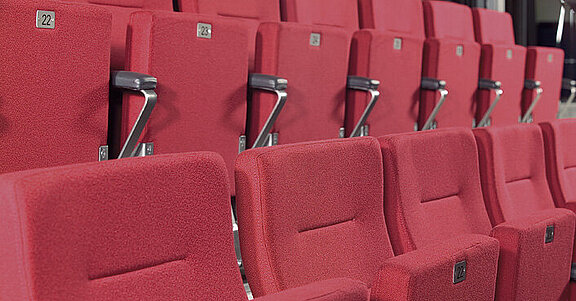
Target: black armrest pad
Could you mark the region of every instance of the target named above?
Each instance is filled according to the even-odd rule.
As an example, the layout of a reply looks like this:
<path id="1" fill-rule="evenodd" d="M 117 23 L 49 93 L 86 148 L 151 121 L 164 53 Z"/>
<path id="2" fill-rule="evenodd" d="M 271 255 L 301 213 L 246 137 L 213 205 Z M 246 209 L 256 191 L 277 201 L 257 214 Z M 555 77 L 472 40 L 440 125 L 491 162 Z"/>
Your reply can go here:
<path id="1" fill-rule="evenodd" d="M 380 82 L 376 80 L 370 78 L 358 76 L 348 76 L 347 81 L 347 87 L 352 89 L 367 90 L 377 90 L 379 86 Z"/>
<path id="2" fill-rule="evenodd" d="M 250 88 L 269 90 L 285 90 L 287 87 L 288 81 L 283 78 L 271 75 L 261 74 L 254 73 L 249 75 L 249 81 L 248 83 Z"/>
<path id="3" fill-rule="evenodd" d="M 445 89 L 447 83 L 443 80 L 434 79 L 434 78 L 422 77 L 421 87 L 424 89 L 430 90 L 434 90 Z"/>
<path id="4" fill-rule="evenodd" d="M 114 71 L 111 75 L 111 83 L 112 87 L 133 90 L 154 90 L 157 85 L 157 80 L 155 77 L 145 74 L 135 72 L 127 71 Z"/>
<path id="5" fill-rule="evenodd" d="M 478 85 L 479 89 L 486 89 L 491 90 L 500 89 L 501 87 L 501 82 L 488 79 L 480 79 Z"/>

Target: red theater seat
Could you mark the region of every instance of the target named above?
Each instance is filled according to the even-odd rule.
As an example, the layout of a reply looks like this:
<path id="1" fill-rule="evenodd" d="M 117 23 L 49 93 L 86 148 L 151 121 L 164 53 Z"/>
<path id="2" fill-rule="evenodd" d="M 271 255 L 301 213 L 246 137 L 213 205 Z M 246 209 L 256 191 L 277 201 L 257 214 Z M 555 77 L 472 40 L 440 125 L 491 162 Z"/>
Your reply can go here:
<path id="1" fill-rule="evenodd" d="M 493 228 L 487 213 L 482 195 L 477 148 L 472 132 L 464 129 L 444 129 L 431 132 L 380 137 L 384 161 L 385 183 L 384 209 L 393 247 L 397 253 L 408 252 L 434 243 L 465 234 L 477 234 L 490 235 L 499 240 L 501 246 L 496 291 L 496 300 L 558 300 L 564 292 L 570 278 L 570 261 L 574 236 L 575 218 L 572 212 L 562 209 L 551 209 L 509 219 Z M 524 198 L 514 200 L 520 203 Z"/>
<path id="2" fill-rule="evenodd" d="M 131 17 L 128 38 L 127 70 L 150 74 L 158 78 L 158 96 L 160 100 L 141 138 L 141 142 L 153 144 L 155 154 L 197 151 L 215 151 L 223 156 L 228 168 L 232 170 L 242 137 L 245 133 L 248 66 L 248 29 L 243 22 L 201 15 L 163 12 L 136 12 Z M 123 137 L 129 135 L 131 126 L 141 110 L 139 96 L 135 95 L 123 103 Z M 202 26 L 210 26 L 213 33 L 210 38 L 199 37 L 196 29 Z M 231 184 L 234 176 L 230 172 Z"/>
<path id="3" fill-rule="evenodd" d="M 498 95 L 492 91 L 497 91 L 497 87 L 493 85 L 490 90 L 487 86 L 478 91 L 476 125 L 484 126 L 489 125 L 508 125 L 517 124 L 521 117 L 521 105 L 524 83 L 526 48 L 515 44 L 512 19 L 509 14 L 487 9 L 475 8 L 473 12 L 476 41 L 482 45 L 479 76 L 481 80 L 486 80 L 494 83 L 499 82 L 503 91 L 500 101 L 496 102 Z M 494 108 L 486 123 L 481 122 L 494 104 Z"/>
<path id="4" fill-rule="evenodd" d="M 362 134 L 375 136 L 393 133 L 414 131 L 418 116 L 420 79 L 422 67 L 422 50 L 424 38 L 423 16 L 421 2 L 416 0 L 404 1 L 373 0 L 352 1 L 318 1 L 284 0 L 282 10 L 283 18 L 287 21 L 311 24 L 320 24 L 341 27 L 351 31 L 358 30 L 358 23 L 363 29 L 356 32 L 352 40 L 349 70 L 349 75 L 373 79 L 380 82 L 380 99 L 366 120 Z M 351 89 L 347 91 L 346 110 L 346 137 L 351 135 L 371 101 L 371 95 L 361 90 Z"/>
<path id="5" fill-rule="evenodd" d="M 82 5 L 73 5 L 48 1 L 13 1 L 1 0 L 4 24 L 0 29 L 1 42 L 0 87 L 0 173 L 36 168 L 99 160 L 99 147 L 107 145 L 109 73 L 110 59 L 110 36 L 111 16 L 100 8 Z M 44 14 L 38 13 L 41 26 L 54 28 L 37 28 L 37 11 L 49 12 Z"/>
<path id="6" fill-rule="evenodd" d="M 230 229 L 229 202 L 227 172 L 222 158 L 212 152 L 147 157 L 34 170 L 0 176 L 0 262 L 2 269 L 0 276 L 0 295 L 5 300 L 247 300 L 236 264 Z M 342 279 L 333 279 L 266 297 L 260 300 L 366 300 L 368 292 L 365 285 L 357 281 Z"/>
<path id="7" fill-rule="evenodd" d="M 554 202 L 548 188 L 546 177 L 546 171 L 542 133 L 537 125 L 517 125 L 513 126 L 479 129 L 473 130 L 478 144 L 480 171 L 484 196 L 488 212 L 494 225 L 501 223 L 507 220 L 515 219 L 544 210 L 555 208 Z"/>
<path id="8" fill-rule="evenodd" d="M 477 235 L 464 236 L 395 257 L 388 237 L 383 212 L 382 159 L 378 143 L 374 138 L 355 138 L 269 147 L 246 151 L 238 157 L 236 168 L 237 205 L 242 254 L 247 278 L 255 295 L 259 296 L 329 278 L 344 277 L 360 280 L 371 287 L 371 300 L 460 300 L 464 299 L 493 300 L 499 243 L 489 237 Z M 466 261 L 466 280 L 454 285 L 455 264 Z"/>
<path id="9" fill-rule="evenodd" d="M 358 8 L 357 0 L 340 0 L 336 1 L 328 0 L 280 0 L 281 8 L 282 20 L 289 22 L 296 22 L 304 24 L 325 25 L 341 27 L 355 30 L 359 29 Z"/>
<path id="10" fill-rule="evenodd" d="M 427 38 L 424 46 L 423 77 L 438 78 L 446 81 L 446 89 L 450 91 L 447 100 L 436 117 L 437 127 L 472 127 L 475 116 L 476 106 L 476 93 L 478 85 L 478 73 L 480 58 L 480 46 L 474 39 L 474 28 L 471 8 L 464 5 L 443 1 L 423 1 L 425 26 Z M 433 111 L 437 104 L 438 97 L 436 91 L 422 90 L 422 95 L 420 103 L 420 129 L 424 126 L 427 118 Z"/>
<path id="11" fill-rule="evenodd" d="M 543 133 L 547 172 L 547 178 L 551 193 L 557 207 L 566 208 L 576 211 L 576 173 L 574 168 L 576 165 L 576 153 L 573 151 L 576 150 L 576 120 L 570 119 L 565 119 L 552 122 L 546 122 L 540 124 Z"/>
<path id="12" fill-rule="evenodd" d="M 182 10 L 230 17 L 234 20 L 250 19 L 251 31 L 256 43 L 249 46 L 249 51 L 254 58 L 254 65 L 249 69 L 255 73 L 271 75 L 286 79 L 288 83 L 287 93 L 288 99 L 284 108 L 273 126 L 271 144 L 282 144 L 321 139 L 336 138 L 343 136 L 346 85 L 350 37 L 348 31 L 335 28 L 286 23 L 279 23 L 279 1 L 257 0 L 249 1 L 240 9 L 234 9 L 240 5 L 234 0 L 211 1 L 191 0 L 181 0 Z M 276 96 L 267 92 L 253 91 L 248 109 L 248 145 L 252 144 L 276 104 Z"/>
<path id="13" fill-rule="evenodd" d="M 172 0 L 62 0 L 65 1 L 86 3 L 98 5 L 112 13 L 112 32 L 111 67 L 116 70 L 123 70 L 125 66 L 126 40 L 127 28 L 130 17 L 131 14 L 136 11 L 147 10 L 160 10 L 173 11 Z"/>
<path id="14" fill-rule="evenodd" d="M 522 106 L 522 117 L 525 118 L 525 122 L 540 122 L 554 120 L 558 115 L 562 84 L 562 79 L 564 63 L 564 52 L 562 49 L 547 47 L 528 47 L 526 59 L 525 89 L 523 93 Z M 538 88 L 526 89 L 537 82 L 542 90 L 540 96 L 538 96 Z"/>

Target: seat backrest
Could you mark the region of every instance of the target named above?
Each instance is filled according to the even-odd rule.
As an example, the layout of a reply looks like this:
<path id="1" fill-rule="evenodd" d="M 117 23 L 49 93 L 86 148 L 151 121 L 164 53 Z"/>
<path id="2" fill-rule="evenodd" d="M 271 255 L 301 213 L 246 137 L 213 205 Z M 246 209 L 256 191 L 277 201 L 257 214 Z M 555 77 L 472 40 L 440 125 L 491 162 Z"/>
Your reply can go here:
<path id="1" fill-rule="evenodd" d="M 473 12 L 476 40 L 482 47 L 479 75 L 481 79 L 488 79 L 501 82 L 504 93 L 491 115 L 491 125 L 510 125 L 517 124 L 521 116 L 521 107 L 525 68 L 526 48 L 515 44 L 512 20 L 510 14 L 482 8 L 474 8 Z M 492 91 L 482 89 L 478 91 L 476 118 L 477 123 L 482 118 L 496 97 Z"/>
<path id="2" fill-rule="evenodd" d="M 551 192 L 557 207 L 567 207 L 576 200 L 576 154 L 574 151 L 576 147 L 576 120 L 570 119 L 565 119 L 552 122 L 546 122 L 540 124 L 543 133 L 544 141 L 547 170 L 547 178 Z"/>
<path id="3" fill-rule="evenodd" d="M 179 11 L 184 12 L 197 13 L 211 15 L 216 15 L 228 17 L 234 17 L 252 19 L 262 22 L 275 22 L 280 21 L 280 6 L 278 1 L 260 0 L 245 0 L 241 1 L 233 0 L 177 0 Z"/>
<path id="4" fill-rule="evenodd" d="M 425 35 L 424 31 L 422 5 L 420 0 L 364 0 L 359 2 L 359 11 L 361 27 L 366 29 L 356 32 L 352 43 L 349 74 L 375 79 L 381 82 L 379 89 L 381 96 L 366 123 L 372 136 L 413 131 L 417 122 L 420 96 L 420 88 L 422 72 L 422 57 Z M 365 92 L 349 90 L 347 97 L 346 129 L 350 132 L 366 107 L 368 99 Z"/>
<path id="5" fill-rule="evenodd" d="M 97 5 L 107 9 L 112 15 L 112 34 L 111 57 L 111 67 L 116 70 L 123 70 L 125 66 L 126 40 L 127 28 L 130 16 L 133 12 L 143 10 L 160 10 L 173 11 L 172 0 L 63 0 L 66 1 L 79 2 Z"/>
<path id="6" fill-rule="evenodd" d="M 406 134 L 384 136 L 379 138 L 384 162 L 384 209 L 391 240 L 396 254 L 401 254 L 453 237 L 466 234 L 479 234 L 488 235 L 492 228 L 483 202 L 477 160 L 476 145 L 471 131 L 461 128 L 452 128 Z"/>
<path id="7" fill-rule="evenodd" d="M 282 21 L 292 22 L 296 22 L 304 24 L 319 25 L 327 25 L 348 28 L 354 30 L 359 29 L 358 10 L 358 0 L 280 0 L 281 8 Z"/>
<path id="8" fill-rule="evenodd" d="M 45 1 L 30 1 L 0 0 L 5 22 L 0 28 L 2 61 L 0 65 L 0 89 L 2 93 L 0 97 L 0 173 L 99 160 L 99 147 L 107 144 L 110 41 L 111 16 L 102 10 L 92 6 Z"/>
<path id="9" fill-rule="evenodd" d="M 550 47 L 527 47 L 525 79 L 530 80 L 539 81 L 543 90 L 539 100 L 533 111 L 531 121 L 538 122 L 550 121 L 556 119 L 558 112 L 561 95 L 564 61 L 564 52 L 562 49 Z M 522 116 L 526 113 L 538 93 L 534 90 L 525 89 L 523 93 L 522 108 Z"/>
<path id="10" fill-rule="evenodd" d="M 248 49 L 249 33 L 243 21 L 192 14 L 186 14 L 170 12 L 136 12 L 131 17 L 128 38 L 128 70 L 153 75 L 158 79 L 158 102 L 144 132 L 141 136 L 141 142 L 154 144 L 154 153 L 159 154 L 196 151 L 214 151 L 222 155 L 230 171 L 230 177 L 232 182 L 234 161 L 238 153 L 240 139 L 245 133 L 247 103 L 246 99 L 248 67 Z M 127 136 L 141 109 L 142 103 L 137 95 L 130 95 L 123 103 L 123 141 Z M 198 26 L 211 26 L 211 38 L 200 37 L 195 30 Z"/>
<path id="11" fill-rule="evenodd" d="M 486 206 L 492 221 L 493 225 L 529 215 L 545 209 L 550 209 L 555 207 L 547 184 L 542 133 L 537 125 L 530 125 L 524 124 L 505 127 L 492 127 L 473 130 L 478 146 L 479 160 L 482 185 Z"/>
<path id="12" fill-rule="evenodd" d="M 255 67 L 255 73 L 274 75 L 288 80 L 288 99 L 285 106 L 271 131 L 278 134 L 278 142 L 282 144 L 334 138 L 338 138 L 344 125 L 345 104 L 350 38 L 350 34 L 347 30 L 336 27 L 274 22 L 276 23 L 264 23 L 260 26 L 258 34 Z M 250 106 L 249 136 L 253 139 L 266 120 L 276 101 L 276 95 L 268 92 L 257 92 L 253 94 Z"/>
<path id="13" fill-rule="evenodd" d="M 255 296 L 263 295 L 323 279 L 346 277 L 359 280 L 370 285 L 377 275 L 383 260 L 393 256 L 384 221 L 382 201 L 382 161 L 377 141 L 372 138 L 354 138 L 276 146 L 246 151 L 239 156 L 236 166 L 237 192 L 237 208 L 242 256 L 248 281 Z"/>
<path id="14" fill-rule="evenodd" d="M 178 0 L 179 11 L 184 12 L 197 13 L 201 14 L 226 17 L 239 18 L 247 20 L 246 24 L 248 25 L 250 34 L 247 48 L 249 52 L 249 70 L 254 72 L 254 64 L 256 48 L 256 37 L 260 23 L 265 22 L 280 22 L 280 5 L 279 1 L 261 0 L 244 0 L 240 1 L 234 0 Z"/>
<path id="15" fill-rule="evenodd" d="M 480 58 L 480 45 L 475 41 L 472 11 L 468 6 L 445 1 L 423 1 L 425 26 L 427 38 L 424 46 L 423 71 L 422 76 L 446 81 L 449 93 L 446 101 L 435 118 L 437 127 L 452 127 L 456 126 L 471 127 L 475 118 L 476 104 L 476 94 L 478 83 L 478 73 Z M 439 98 L 438 92 L 423 89 L 420 104 L 419 124 L 422 128 L 436 105 Z"/>
<path id="16" fill-rule="evenodd" d="M 214 153 L 193 153 L 117 160 L 28 171 L 0 176 L 0 244 L 0 261 L 2 268 L 0 275 L 0 296 L 10 300 L 246 300 L 235 258 L 230 227 L 230 213 L 227 176 L 223 160 Z"/>

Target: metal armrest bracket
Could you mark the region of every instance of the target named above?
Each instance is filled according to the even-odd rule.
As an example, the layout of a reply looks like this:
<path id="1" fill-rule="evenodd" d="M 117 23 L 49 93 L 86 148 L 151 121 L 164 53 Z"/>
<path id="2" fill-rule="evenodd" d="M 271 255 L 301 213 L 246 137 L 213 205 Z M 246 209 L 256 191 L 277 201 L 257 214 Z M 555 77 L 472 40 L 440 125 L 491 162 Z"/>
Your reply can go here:
<path id="1" fill-rule="evenodd" d="M 478 86 L 479 89 L 491 90 L 495 92 L 496 97 L 477 125 L 476 123 L 476 127 L 484 127 L 488 125 L 490 120 L 490 117 L 497 104 L 500 100 L 503 93 L 504 92 L 501 87 L 501 82 L 488 79 L 480 79 Z"/>
<path id="2" fill-rule="evenodd" d="M 253 148 L 266 146 L 270 132 L 285 104 L 287 99 L 287 92 L 286 92 L 288 81 L 282 78 L 270 75 L 260 74 L 250 74 L 249 79 L 249 88 L 273 92 L 277 95 L 277 100 L 275 105 L 252 147 Z"/>
<path id="3" fill-rule="evenodd" d="M 139 153 L 144 153 L 151 147 L 149 146 L 142 147 L 138 146 L 138 141 L 144 129 L 157 102 L 157 95 L 154 91 L 157 85 L 157 79 L 149 75 L 127 71 L 116 71 L 111 73 L 111 86 L 115 88 L 139 92 L 145 97 L 145 103 L 120 153 L 118 158 L 124 158 L 133 157 Z"/>
<path id="4" fill-rule="evenodd" d="M 368 104 L 360 118 L 356 124 L 350 136 L 351 137 L 358 137 L 367 134 L 363 129 L 367 120 L 377 101 L 380 95 L 378 89 L 380 82 L 376 80 L 364 77 L 356 76 L 348 76 L 347 83 L 347 88 L 349 89 L 365 91 L 371 94 L 371 98 Z"/>
<path id="5" fill-rule="evenodd" d="M 558 118 L 559 118 L 563 117 L 570 106 L 574 101 L 576 97 L 576 80 L 568 79 L 569 78 L 564 78 L 562 82 L 562 89 L 565 90 L 570 90 L 570 95 L 567 101 L 562 109 L 558 114 Z"/>
<path id="6" fill-rule="evenodd" d="M 435 119 L 444 103 L 448 95 L 448 91 L 446 88 L 446 81 L 437 79 L 424 77 L 422 80 L 421 87 L 422 89 L 438 91 L 440 94 L 440 99 L 436 103 L 434 108 L 428 117 L 426 121 L 421 130 L 429 130 L 435 128 Z"/>
<path id="7" fill-rule="evenodd" d="M 523 123 L 527 123 L 532 122 L 532 113 L 539 100 L 540 99 L 543 92 L 543 90 L 541 87 L 541 83 L 540 81 L 530 80 L 525 80 L 525 83 L 524 88 L 528 90 L 536 90 L 536 94 L 537 93 L 525 114 L 521 117 L 520 122 Z"/>

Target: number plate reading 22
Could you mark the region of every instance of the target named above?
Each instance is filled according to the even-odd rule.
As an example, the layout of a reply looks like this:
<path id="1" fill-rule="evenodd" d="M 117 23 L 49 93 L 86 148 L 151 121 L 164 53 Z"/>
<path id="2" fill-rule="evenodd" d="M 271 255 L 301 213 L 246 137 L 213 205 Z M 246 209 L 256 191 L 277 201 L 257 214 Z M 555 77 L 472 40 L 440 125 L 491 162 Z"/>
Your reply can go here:
<path id="1" fill-rule="evenodd" d="M 47 11 L 37 10 L 36 15 L 36 27 L 39 28 L 54 29 L 55 27 L 55 12 L 51 11 Z"/>

